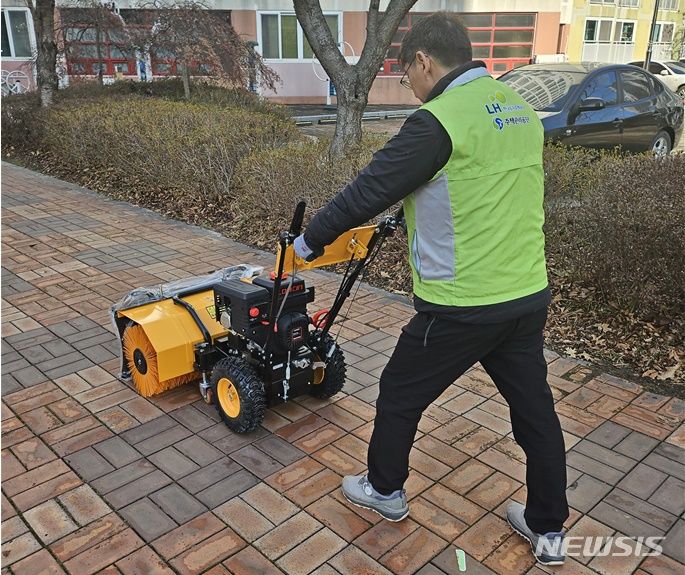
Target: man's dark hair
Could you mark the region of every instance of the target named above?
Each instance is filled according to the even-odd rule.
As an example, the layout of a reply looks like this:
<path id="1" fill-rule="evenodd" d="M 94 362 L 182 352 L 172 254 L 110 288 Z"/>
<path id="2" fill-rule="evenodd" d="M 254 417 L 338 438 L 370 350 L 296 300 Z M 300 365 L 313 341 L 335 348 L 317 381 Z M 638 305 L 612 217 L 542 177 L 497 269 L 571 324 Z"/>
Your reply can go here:
<path id="1" fill-rule="evenodd" d="M 445 67 L 453 68 L 466 63 L 472 60 L 472 46 L 466 28 L 456 14 L 448 12 L 437 12 L 419 19 L 415 15 L 414 19 L 418 20 L 405 35 L 400 49 L 399 60 L 401 64 L 410 64 L 413 60 L 417 51 L 424 51 Z"/>

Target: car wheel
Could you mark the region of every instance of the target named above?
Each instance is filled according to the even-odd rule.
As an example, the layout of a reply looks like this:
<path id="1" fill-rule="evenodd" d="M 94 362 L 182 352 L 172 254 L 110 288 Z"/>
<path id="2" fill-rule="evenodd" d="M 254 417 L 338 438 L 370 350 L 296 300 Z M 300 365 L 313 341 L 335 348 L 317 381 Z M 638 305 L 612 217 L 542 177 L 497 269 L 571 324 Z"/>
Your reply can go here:
<path id="1" fill-rule="evenodd" d="M 680 96 L 683 101 L 685 101 L 685 84 L 681 86 L 676 90 L 676 93 Z"/>
<path id="2" fill-rule="evenodd" d="M 660 157 L 666 156 L 671 152 L 672 146 L 671 136 L 665 131 L 660 131 L 655 137 L 652 142 L 651 149 L 655 156 Z"/>

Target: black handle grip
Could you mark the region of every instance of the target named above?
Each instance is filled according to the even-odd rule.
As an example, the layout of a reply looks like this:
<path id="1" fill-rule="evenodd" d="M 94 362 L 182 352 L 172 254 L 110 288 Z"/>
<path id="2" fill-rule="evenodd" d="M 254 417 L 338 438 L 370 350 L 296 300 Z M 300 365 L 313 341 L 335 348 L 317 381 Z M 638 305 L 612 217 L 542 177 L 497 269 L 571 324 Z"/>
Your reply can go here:
<path id="1" fill-rule="evenodd" d="M 289 233 L 295 236 L 299 236 L 302 228 L 304 216 L 306 205 L 306 201 L 300 201 L 297 205 L 294 214 L 290 227 Z"/>

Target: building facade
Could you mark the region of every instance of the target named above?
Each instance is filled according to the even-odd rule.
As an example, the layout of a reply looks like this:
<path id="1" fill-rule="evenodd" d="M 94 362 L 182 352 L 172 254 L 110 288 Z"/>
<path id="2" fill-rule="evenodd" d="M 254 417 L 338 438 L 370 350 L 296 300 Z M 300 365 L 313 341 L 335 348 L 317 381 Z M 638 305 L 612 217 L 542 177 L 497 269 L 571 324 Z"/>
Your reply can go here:
<path id="1" fill-rule="evenodd" d="M 370 93 L 369 102 L 375 104 L 416 104 L 412 93 L 398 85 L 402 71 L 397 59 L 402 37 L 425 15 L 441 9 L 458 13 L 467 27 L 473 46 L 474 59 L 483 60 L 492 74 L 497 76 L 517 66 L 533 62 L 556 61 L 591 61 L 624 62 L 643 58 L 647 46 L 655 0 L 419 0 L 400 24 Z M 297 20 L 291 0 L 213 0 L 209 8 L 228 20 L 243 38 L 254 43 L 255 49 L 279 75 L 282 81 L 275 91 L 264 90 L 261 95 L 281 103 L 324 103 L 334 91 L 323 69 L 316 59 Z M 96 39 L 91 24 L 63 25 L 65 42 L 72 47 L 60 72 L 66 83 L 70 78 L 93 77 L 99 73 L 98 48 L 102 59 L 102 73 L 109 82 L 118 77 L 144 80 L 177 74 L 172 54 L 141 55 L 122 48 L 118 41 L 116 27 L 111 26 Z M 19 78 L 23 89 L 35 86 L 35 72 L 31 57 L 35 50 L 35 38 L 29 12 L 21 0 L 8 0 L 2 7 L 2 54 L 3 92 Z M 330 30 L 348 62 L 356 63 L 365 43 L 368 0 L 322 0 L 321 4 Z M 659 13 L 653 59 L 665 59 L 681 49 L 685 0 L 660 0 L 662 8 Z M 135 26 L 140 11 L 135 0 L 122 0 L 116 3 L 116 17 L 129 26 Z M 58 0 L 59 20 L 79 22 L 72 1 L 65 0 L 61 8 Z M 387 6 L 388 0 L 381 1 L 381 11 Z"/>
<path id="2" fill-rule="evenodd" d="M 426 14 L 441 10 L 453 11 L 459 14 L 467 27 L 473 44 L 474 59 L 484 60 L 492 74 L 499 75 L 516 66 L 545 58 L 558 58 L 563 51 L 567 22 L 563 21 L 560 0 L 419 0 L 401 23 L 369 95 L 369 103 L 402 104 L 416 104 L 411 92 L 401 88 L 398 81 L 402 74 L 397 58 L 402 38 L 415 22 Z M 291 2 L 286 0 L 230 2 L 234 28 L 257 44 L 257 49 L 269 65 L 277 71 L 283 82 L 276 92 L 264 92 L 265 96 L 280 102 L 321 103 L 331 91 L 325 72 L 316 60 L 297 20 Z M 348 62 L 353 63 L 358 59 L 365 41 L 368 0 L 322 0 L 321 5 L 332 33 Z M 387 1 L 381 3 L 381 10 L 387 5 Z"/>
<path id="3" fill-rule="evenodd" d="M 655 0 L 574 0 L 567 49 L 569 61 L 598 61 L 620 63 L 644 59 L 648 45 L 655 4 Z M 685 14 L 685 0 L 659 0 L 660 9 L 657 18 L 652 56 L 652 60 L 667 60 L 682 57 L 683 29 Z"/>

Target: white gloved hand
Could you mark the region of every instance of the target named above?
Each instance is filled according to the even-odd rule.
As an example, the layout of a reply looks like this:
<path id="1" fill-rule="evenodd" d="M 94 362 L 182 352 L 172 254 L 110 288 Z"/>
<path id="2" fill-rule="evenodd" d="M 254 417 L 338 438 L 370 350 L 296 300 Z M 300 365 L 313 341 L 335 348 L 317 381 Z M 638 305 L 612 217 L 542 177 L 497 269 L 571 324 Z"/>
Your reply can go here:
<path id="1" fill-rule="evenodd" d="M 293 244 L 296 255 L 305 261 L 309 257 L 314 253 L 307 245 L 304 239 L 304 234 L 301 234 L 295 239 Z"/>

